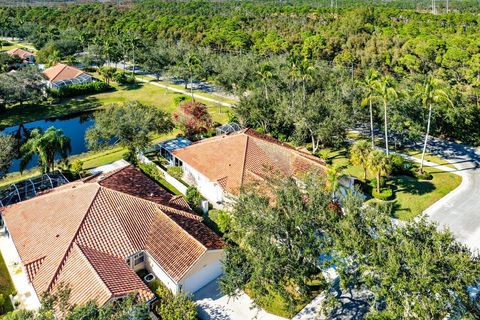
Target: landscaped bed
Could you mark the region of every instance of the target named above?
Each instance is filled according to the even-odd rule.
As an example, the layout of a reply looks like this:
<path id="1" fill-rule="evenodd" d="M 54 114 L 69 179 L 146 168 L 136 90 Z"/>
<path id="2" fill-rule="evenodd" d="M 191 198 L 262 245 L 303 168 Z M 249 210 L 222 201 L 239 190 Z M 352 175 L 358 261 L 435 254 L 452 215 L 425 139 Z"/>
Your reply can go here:
<path id="1" fill-rule="evenodd" d="M 390 206 L 394 217 L 403 220 L 409 220 L 417 216 L 434 203 L 459 186 L 462 180 L 460 176 L 453 173 L 442 171 L 433 167 L 425 167 L 425 172 L 432 174 L 432 180 L 424 180 L 408 175 L 396 175 L 387 181 L 387 187 L 393 188 L 393 195 L 394 199 L 389 201 L 383 201 L 376 199 L 369 200 L 369 203 L 378 203 Z M 363 169 L 359 166 L 351 165 L 348 158 L 347 150 L 343 148 L 336 150 L 327 150 L 323 152 L 328 155 L 328 159 L 333 165 L 342 166 L 346 166 L 345 173 L 355 177 L 360 180 L 363 179 Z M 370 174 L 367 179 L 373 178 Z"/>

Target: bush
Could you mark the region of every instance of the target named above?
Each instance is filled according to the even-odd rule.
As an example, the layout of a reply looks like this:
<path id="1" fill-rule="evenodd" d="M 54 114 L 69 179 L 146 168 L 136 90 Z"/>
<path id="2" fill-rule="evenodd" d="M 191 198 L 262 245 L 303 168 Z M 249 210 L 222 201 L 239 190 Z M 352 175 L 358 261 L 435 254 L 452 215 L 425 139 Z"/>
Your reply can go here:
<path id="1" fill-rule="evenodd" d="M 203 199 L 201 194 L 200 193 L 197 189 L 197 188 L 193 186 L 189 186 L 187 189 L 186 193 L 185 198 L 188 204 L 196 211 L 198 211 L 200 206 L 200 201 Z"/>
<path id="2" fill-rule="evenodd" d="M 222 234 L 229 230 L 231 223 L 231 217 L 228 212 L 221 210 L 210 210 L 208 213 L 208 219 L 206 220 L 210 220 L 214 225 L 214 229 L 218 230 Z"/>
<path id="3" fill-rule="evenodd" d="M 164 178 L 164 176 L 162 172 L 158 170 L 154 163 L 149 163 L 147 164 L 143 163 L 139 163 L 138 166 L 143 173 L 148 176 L 152 179 L 156 181 L 161 183 Z"/>
<path id="4" fill-rule="evenodd" d="M 118 83 L 119 84 L 134 84 L 135 82 L 135 77 L 126 74 L 125 72 L 121 71 L 119 72 L 117 72 L 114 76 L 114 81 Z"/>
<path id="5" fill-rule="evenodd" d="M 432 180 L 433 178 L 432 174 L 429 174 L 431 173 L 425 171 L 422 173 L 418 171 L 415 171 L 414 174 L 415 178 L 419 179 L 420 180 Z"/>
<path id="6" fill-rule="evenodd" d="M 190 299 L 190 297 L 181 292 L 175 296 L 167 287 L 160 283 L 156 293 L 159 299 L 155 302 L 154 309 L 161 319 L 173 319 L 192 320 L 196 320 L 197 318 L 196 304 Z"/>
<path id="7" fill-rule="evenodd" d="M 412 173 L 411 171 L 413 167 L 414 167 L 412 162 L 397 154 L 395 154 L 390 156 L 390 161 L 392 170 L 391 173 L 393 175 L 411 175 Z"/>
<path id="8" fill-rule="evenodd" d="M 377 182 L 376 178 L 373 178 L 369 183 L 369 184 L 372 188 L 376 188 L 377 186 Z M 384 187 L 386 183 L 386 181 L 385 177 L 381 177 L 380 180 L 380 187 Z"/>
<path id="9" fill-rule="evenodd" d="M 173 177 L 178 180 L 181 180 L 183 176 L 183 169 L 180 167 L 174 166 L 172 166 L 167 169 L 168 174 L 169 174 Z"/>
<path id="10" fill-rule="evenodd" d="M 377 199 L 385 201 L 393 199 L 393 190 L 389 188 L 387 188 L 381 189 L 380 193 L 378 193 L 375 187 L 372 191 L 372 196 L 376 198 Z"/>
<path id="11" fill-rule="evenodd" d="M 191 100 L 191 97 L 184 95 L 179 95 L 174 98 L 174 104 L 178 106 L 180 104 L 187 101 Z"/>
<path id="12" fill-rule="evenodd" d="M 71 85 L 62 87 L 58 89 L 54 89 L 50 90 L 51 95 L 57 98 L 63 98 L 76 96 L 81 95 L 92 94 L 104 92 L 110 90 L 111 88 L 109 85 L 103 82 L 95 81 L 95 82 L 76 84 Z"/>

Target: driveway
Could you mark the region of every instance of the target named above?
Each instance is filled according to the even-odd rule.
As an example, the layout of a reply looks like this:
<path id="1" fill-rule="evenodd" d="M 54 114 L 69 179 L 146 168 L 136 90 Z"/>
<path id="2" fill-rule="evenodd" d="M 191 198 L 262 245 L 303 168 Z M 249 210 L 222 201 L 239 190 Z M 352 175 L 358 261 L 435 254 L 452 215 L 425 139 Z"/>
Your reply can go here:
<path id="1" fill-rule="evenodd" d="M 431 139 L 429 145 L 429 152 L 440 156 L 455 166 L 457 170 L 453 172 L 461 175 L 462 179 L 461 185 L 424 211 L 424 215 L 430 220 L 438 223 L 441 228 L 449 228 L 458 240 L 466 245 L 478 254 L 480 249 L 480 155 L 475 148 L 461 144 L 435 139 Z"/>
<path id="2" fill-rule="evenodd" d="M 244 292 L 239 297 L 234 299 L 220 293 L 218 285 L 218 278 L 195 293 L 193 297 L 196 303 L 199 316 L 202 320 L 248 320 L 252 319 L 263 320 L 287 320 L 281 317 L 270 314 L 263 310 L 254 308 L 252 301 Z"/>

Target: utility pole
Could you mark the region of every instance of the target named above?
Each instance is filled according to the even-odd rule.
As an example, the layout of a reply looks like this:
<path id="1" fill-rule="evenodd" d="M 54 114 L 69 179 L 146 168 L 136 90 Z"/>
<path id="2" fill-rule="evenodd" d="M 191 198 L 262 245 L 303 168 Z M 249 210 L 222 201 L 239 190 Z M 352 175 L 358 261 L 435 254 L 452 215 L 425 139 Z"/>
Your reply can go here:
<path id="1" fill-rule="evenodd" d="M 448 15 L 449 12 L 449 0 L 446 0 L 446 11 Z"/>
<path id="2" fill-rule="evenodd" d="M 436 14 L 436 11 L 435 0 L 432 0 L 432 14 Z"/>

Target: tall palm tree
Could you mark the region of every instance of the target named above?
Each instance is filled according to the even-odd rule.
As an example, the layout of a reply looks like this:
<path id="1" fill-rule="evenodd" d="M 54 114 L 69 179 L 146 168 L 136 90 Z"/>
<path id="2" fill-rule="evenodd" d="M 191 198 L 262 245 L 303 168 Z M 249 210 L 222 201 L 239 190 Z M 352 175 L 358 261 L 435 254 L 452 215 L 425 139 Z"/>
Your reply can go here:
<path id="1" fill-rule="evenodd" d="M 367 178 L 368 160 L 369 162 L 370 153 L 371 153 L 373 149 L 366 140 L 361 140 L 352 145 L 352 146 L 350 150 L 350 160 L 353 165 L 357 165 L 362 167 L 364 172 L 364 180 L 365 182 Z"/>
<path id="2" fill-rule="evenodd" d="M 55 156 L 59 155 L 62 159 L 66 159 L 71 151 L 70 138 L 64 135 L 63 130 L 50 127 L 44 132 L 37 128 L 31 131 L 29 139 L 21 146 L 20 151 L 22 155 L 22 159 L 20 165 L 20 171 L 23 171 L 34 155 L 38 155 L 38 165 L 41 166 L 43 172 L 54 171 Z"/>
<path id="3" fill-rule="evenodd" d="M 193 76 L 196 71 L 201 67 L 201 62 L 199 58 L 197 56 L 193 54 L 189 54 L 187 57 L 185 62 L 187 70 L 188 70 L 190 86 L 190 90 L 193 102 L 195 99 L 193 93 Z"/>
<path id="4" fill-rule="evenodd" d="M 291 74 L 295 79 L 299 79 L 301 81 L 303 92 L 303 106 L 305 106 L 306 100 L 306 87 L 307 81 L 312 79 L 313 77 L 313 73 L 315 69 L 308 60 L 305 59 L 299 62 L 294 62 L 291 67 Z"/>
<path id="5" fill-rule="evenodd" d="M 381 150 L 373 150 L 370 154 L 368 161 L 368 166 L 373 173 L 374 171 L 376 178 L 376 188 L 378 193 L 380 193 L 380 180 L 383 175 L 389 173 L 391 169 L 389 157 Z"/>
<path id="6" fill-rule="evenodd" d="M 268 91 L 267 80 L 273 77 L 273 68 L 268 64 L 263 64 L 260 68 L 256 73 L 260 78 L 264 86 L 266 100 L 270 99 L 269 98 L 268 95 Z"/>
<path id="7" fill-rule="evenodd" d="M 446 91 L 442 89 L 442 83 L 437 79 L 430 75 L 429 75 L 424 84 L 417 86 L 416 90 L 417 92 L 416 97 L 421 100 L 423 106 L 428 109 L 427 127 L 424 142 L 421 160 L 420 172 L 423 172 L 424 161 L 428 140 L 429 135 L 431 126 L 431 121 L 433 105 L 441 103 L 445 103 L 450 105 L 454 105 L 453 104 L 448 95 Z"/>
<path id="8" fill-rule="evenodd" d="M 372 148 L 376 147 L 375 146 L 374 141 L 374 135 L 373 114 L 372 103 L 374 99 L 375 87 L 375 82 L 379 77 L 379 73 L 372 69 L 369 69 L 363 81 L 363 85 L 366 93 L 365 97 L 362 101 L 362 106 L 369 105 L 370 121 L 371 133 L 371 140 Z"/>
<path id="9" fill-rule="evenodd" d="M 394 81 L 392 77 L 387 75 L 378 80 L 373 81 L 373 85 L 376 95 L 372 97 L 374 100 L 378 100 L 382 102 L 384 107 L 384 120 L 385 142 L 385 147 L 387 156 L 389 155 L 388 134 L 387 106 L 390 101 L 395 100 L 398 96 L 397 92 L 394 86 Z"/>

